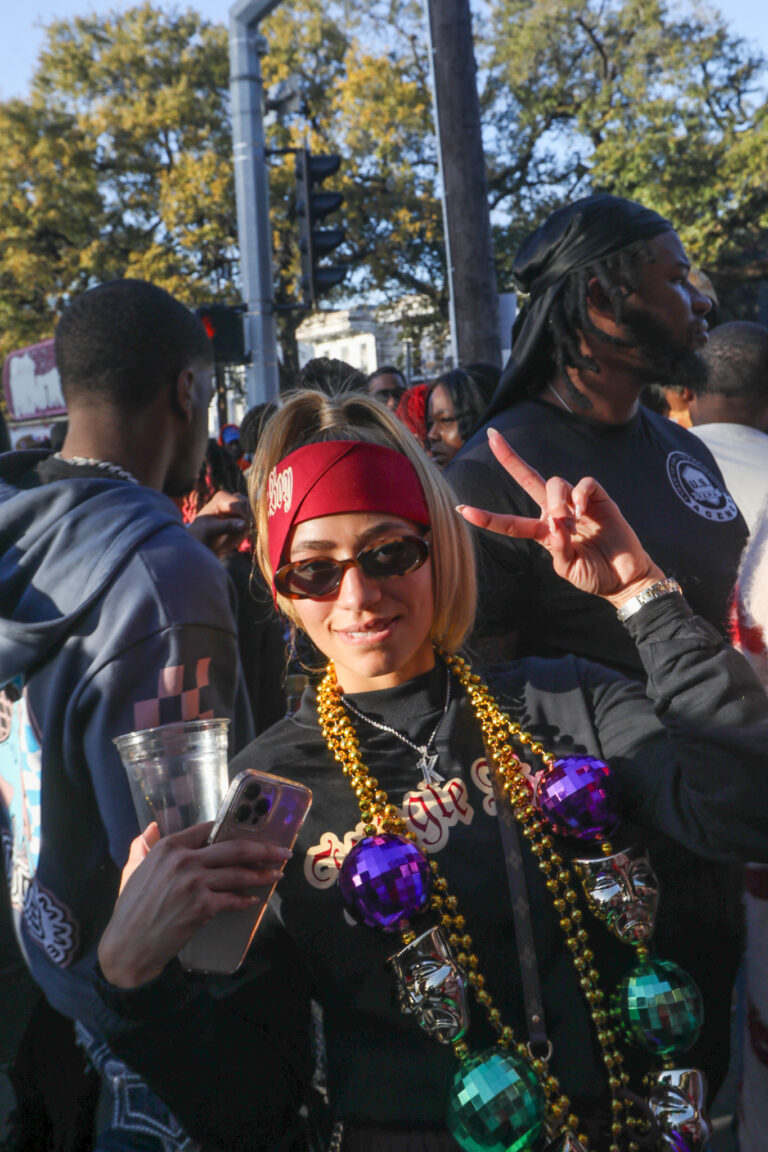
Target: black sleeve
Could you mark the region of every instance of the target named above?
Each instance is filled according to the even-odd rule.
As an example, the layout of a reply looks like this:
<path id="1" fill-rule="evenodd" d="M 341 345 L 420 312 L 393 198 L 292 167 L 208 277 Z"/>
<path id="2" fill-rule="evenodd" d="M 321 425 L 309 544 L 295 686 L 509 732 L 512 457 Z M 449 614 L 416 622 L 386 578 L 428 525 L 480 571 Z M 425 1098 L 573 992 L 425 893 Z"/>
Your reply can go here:
<path id="1" fill-rule="evenodd" d="M 245 978 L 207 980 L 185 974 L 175 961 L 153 983 L 127 992 L 113 987 L 97 971 L 96 986 L 101 998 L 99 1028 L 112 1050 L 136 1071 L 165 1102 L 191 1137 L 203 1144 L 233 1152 L 277 1152 L 299 1146 L 302 1127 L 300 1108 L 307 1102 L 313 1066 L 308 989 L 301 973 L 285 956 L 273 956 Z"/>
<path id="2" fill-rule="evenodd" d="M 708 623 L 693 615 L 684 600 L 672 595 L 644 607 L 627 622 L 647 672 L 647 689 L 597 665 L 581 662 L 604 757 L 619 773 L 628 814 L 635 821 L 659 829 L 698 854 L 719 860 L 768 861 L 768 699 L 748 664 Z"/>

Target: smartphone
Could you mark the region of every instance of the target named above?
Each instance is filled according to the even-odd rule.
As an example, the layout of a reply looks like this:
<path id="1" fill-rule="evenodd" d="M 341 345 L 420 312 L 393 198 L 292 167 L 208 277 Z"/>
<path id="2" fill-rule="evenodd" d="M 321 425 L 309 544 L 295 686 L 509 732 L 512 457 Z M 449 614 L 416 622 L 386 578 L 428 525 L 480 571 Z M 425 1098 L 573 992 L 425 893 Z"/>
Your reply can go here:
<path id="1" fill-rule="evenodd" d="M 232 780 L 209 836 L 209 843 L 238 838 L 269 841 L 278 846 L 292 848 L 311 805 L 312 795 L 309 789 L 296 782 L 252 769 L 245 769 Z M 234 973 L 243 962 L 276 885 L 275 881 L 250 892 L 259 899 L 248 909 L 221 912 L 199 929 L 178 954 L 180 962 L 188 970 L 218 973 Z"/>

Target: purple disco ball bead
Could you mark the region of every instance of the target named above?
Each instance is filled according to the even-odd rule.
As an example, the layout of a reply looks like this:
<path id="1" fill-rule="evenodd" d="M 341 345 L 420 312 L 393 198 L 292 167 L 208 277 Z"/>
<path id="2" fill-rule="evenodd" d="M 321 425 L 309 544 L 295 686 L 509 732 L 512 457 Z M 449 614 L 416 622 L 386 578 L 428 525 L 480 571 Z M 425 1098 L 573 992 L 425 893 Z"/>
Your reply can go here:
<path id="1" fill-rule="evenodd" d="M 616 779 L 608 765 L 597 758 L 585 755 L 564 757 L 556 762 L 540 779 L 536 793 L 536 803 L 542 814 L 557 833 L 585 841 L 599 840 L 609 835 L 618 824 L 619 818 Z"/>
<path id="2" fill-rule="evenodd" d="M 339 887 L 344 902 L 354 917 L 368 926 L 394 932 L 414 915 L 424 909 L 431 895 L 432 876 L 428 861 L 423 852 L 411 842 L 395 834 L 381 833 L 363 838 L 347 855 L 340 870 Z"/>

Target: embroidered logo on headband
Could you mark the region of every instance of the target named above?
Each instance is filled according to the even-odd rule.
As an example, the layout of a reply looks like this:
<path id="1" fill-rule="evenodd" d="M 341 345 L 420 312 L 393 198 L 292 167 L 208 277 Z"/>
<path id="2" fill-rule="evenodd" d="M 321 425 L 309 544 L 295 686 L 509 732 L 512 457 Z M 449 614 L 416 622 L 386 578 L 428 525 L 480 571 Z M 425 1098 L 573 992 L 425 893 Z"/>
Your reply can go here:
<path id="1" fill-rule="evenodd" d="M 283 561 L 286 543 L 295 524 L 340 513 L 367 512 L 390 514 L 426 527 L 430 522 L 429 511 L 416 469 L 407 456 L 394 448 L 364 441 L 323 441 L 309 444 L 293 451 L 271 471 L 267 485 L 268 537 L 269 558 L 274 572 Z"/>
<path id="2" fill-rule="evenodd" d="M 276 466 L 270 474 L 268 484 L 268 517 L 270 518 L 282 508 L 283 513 L 288 514 L 291 508 L 293 493 L 293 470 L 291 466 L 286 466 L 279 473 Z"/>

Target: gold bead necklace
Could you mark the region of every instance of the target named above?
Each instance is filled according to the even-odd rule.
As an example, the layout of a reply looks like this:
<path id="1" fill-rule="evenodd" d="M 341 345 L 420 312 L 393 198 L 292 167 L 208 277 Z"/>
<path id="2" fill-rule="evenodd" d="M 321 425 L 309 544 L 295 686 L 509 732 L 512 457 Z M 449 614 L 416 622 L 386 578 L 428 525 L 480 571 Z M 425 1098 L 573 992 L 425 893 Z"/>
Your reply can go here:
<path id="1" fill-rule="evenodd" d="M 516 820 L 545 879 L 598 1039 L 611 1097 L 611 1141 L 608 1152 L 623 1152 L 619 1142 L 625 1135 L 629 1152 L 639 1152 L 633 1134 L 642 1121 L 630 1113 L 631 1102 L 622 1094 L 629 1081 L 596 970 L 578 894 L 578 886 L 568 864 L 558 852 L 534 804 L 533 795 L 523 773 L 520 759 L 510 744 L 511 739 L 537 756 L 548 770 L 557 759 L 502 711 L 482 679 L 458 656 L 438 653 L 467 693 L 486 746 L 500 774 Z M 485 983 L 466 923 L 435 859 L 429 860 L 434 887 L 429 906 L 436 914 L 460 965 L 502 1048 L 511 1048 L 530 1065 L 545 1094 L 547 1129 L 554 1134 L 563 1127 L 578 1132 L 579 1123 L 555 1076 L 549 1072 L 547 1061 L 533 1056 L 528 1045 L 516 1039 L 512 1027 L 503 1023 Z M 366 837 L 384 831 L 414 842 L 418 839 L 361 759 L 358 739 L 342 701 L 333 665 L 330 661 L 316 695 L 320 729 L 330 751 L 341 766 L 357 797 Z M 469 1054 L 463 1039 L 452 1044 L 461 1060 Z M 404 945 L 416 938 L 408 925 L 401 931 Z M 601 849 L 608 856 L 614 849 L 606 840 Z M 578 1137 L 586 1147 L 586 1137 L 581 1133 Z"/>

